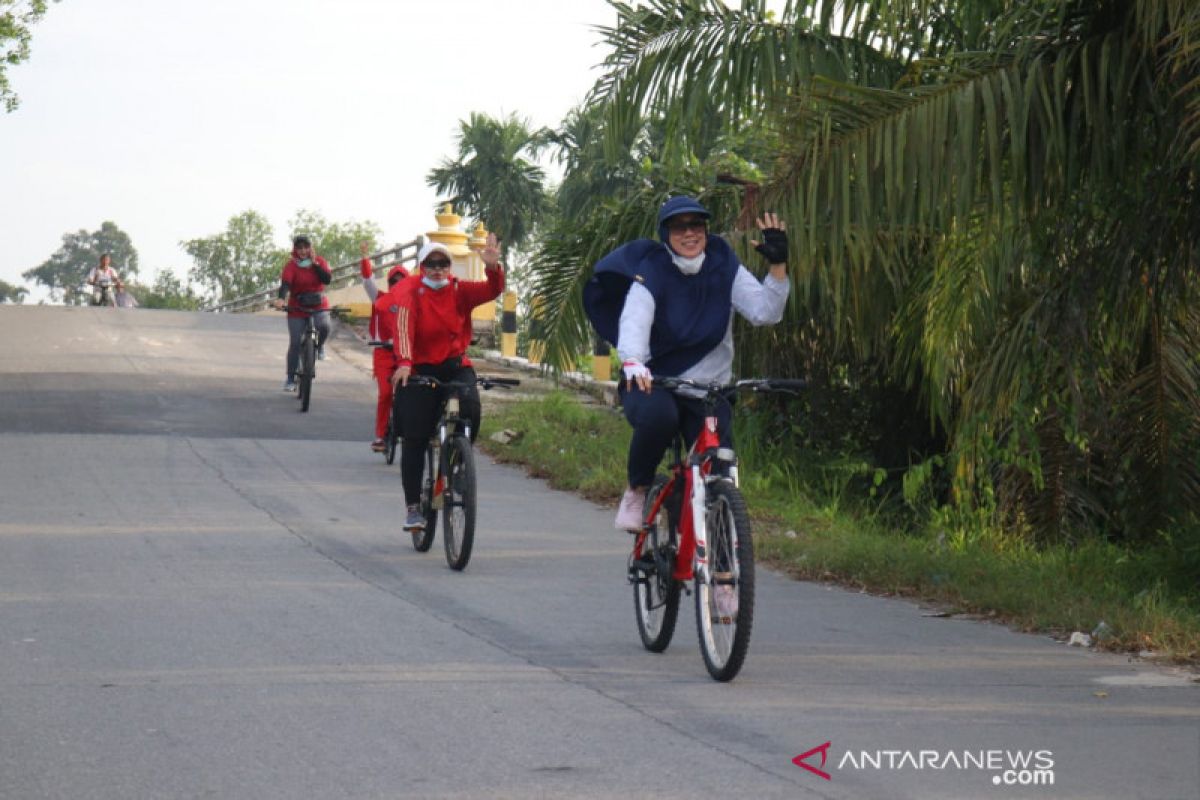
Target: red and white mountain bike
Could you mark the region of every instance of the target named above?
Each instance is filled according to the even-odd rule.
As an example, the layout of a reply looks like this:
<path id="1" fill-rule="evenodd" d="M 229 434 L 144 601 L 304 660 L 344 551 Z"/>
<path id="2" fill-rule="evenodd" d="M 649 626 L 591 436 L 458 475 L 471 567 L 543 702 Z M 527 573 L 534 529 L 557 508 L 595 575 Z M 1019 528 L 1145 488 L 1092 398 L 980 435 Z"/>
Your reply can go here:
<path id="1" fill-rule="evenodd" d="M 755 577 L 752 533 L 747 507 L 738 487 L 737 459 L 732 449 L 721 446 L 715 407 L 738 390 L 794 393 L 806 387 L 806 381 L 773 379 L 742 380 L 728 385 L 709 385 L 683 379 L 655 377 L 654 385 L 673 390 L 686 386 L 703 393 L 707 417 L 685 460 L 680 437 L 675 440 L 669 476 L 659 476 L 648 490 L 643 528 L 637 532 L 628 568 L 629 581 L 633 585 L 637 625 L 643 645 L 652 652 L 663 652 L 669 645 L 675 629 L 681 593 L 690 581 L 693 585 L 700 649 L 710 675 L 721 682 L 734 679 L 746 658 L 753 622 Z"/>

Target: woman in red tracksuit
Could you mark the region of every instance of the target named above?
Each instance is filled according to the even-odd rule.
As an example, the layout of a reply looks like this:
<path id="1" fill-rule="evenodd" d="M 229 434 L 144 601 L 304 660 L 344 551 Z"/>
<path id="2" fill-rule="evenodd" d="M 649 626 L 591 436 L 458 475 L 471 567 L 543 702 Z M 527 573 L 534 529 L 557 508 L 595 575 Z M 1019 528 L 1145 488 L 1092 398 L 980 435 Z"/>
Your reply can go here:
<path id="1" fill-rule="evenodd" d="M 373 365 L 378 387 L 378 394 L 375 425 L 376 437 L 371 448 L 379 453 L 386 449 L 385 437 L 394 399 L 392 378 L 399 364 L 394 352 L 395 324 L 398 308 L 397 286 L 409 274 L 403 266 L 396 265 L 388 273 L 389 290 L 378 295 L 372 307 L 375 336 L 380 340 L 392 343 L 394 347 L 378 347 L 374 349 Z"/>
<path id="2" fill-rule="evenodd" d="M 288 311 L 289 346 L 286 358 L 286 371 L 285 392 L 296 392 L 295 378 L 300 358 L 300 343 L 307 326 L 307 318 L 311 314 L 318 334 L 317 359 L 325 360 L 324 344 L 331 330 L 330 305 L 325 290 L 332 276 L 328 261 L 314 253 L 311 240 L 307 235 L 299 234 L 293 238 L 293 251 L 281 274 L 281 280 L 275 307 L 280 308 L 304 309 Z"/>
<path id="3" fill-rule="evenodd" d="M 475 307 L 499 297 L 505 286 L 496 236 L 490 233 L 481 255 L 485 265 L 486 281 L 462 282 L 451 274 L 451 254 L 445 245 L 430 242 L 423 246 L 418 257 L 420 270 L 397 284 L 398 313 L 396 319 L 395 354 L 399 364 L 392 381 L 403 386 L 398 401 L 402 411 L 403 439 L 401 469 L 407 510 L 405 530 L 421 529 L 425 523 L 419 504 L 425 452 L 429 438 L 433 433 L 440 401 L 445 392 L 419 384 L 407 385 L 412 374 L 432 376 L 440 381 L 474 382 L 476 375 L 465 353 L 471 339 L 471 312 Z M 469 420 L 473 437 L 477 433 L 481 415 L 481 407 L 478 390 L 473 387 L 461 395 L 460 413 Z"/>
<path id="4" fill-rule="evenodd" d="M 366 292 L 372 303 L 369 325 L 370 339 L 388 342 L 389 347 L 375 347 L 373 357 L 373 371 L 378 387 L 377 405 L 375 423 L 375 438 L 371 445 L 374 452 L 383 452 L 387 445 L 385 441 L 389 416 L 394 398 L 394 392 L 391 379 L 398 365 L 393 349 L 395 336 L 395 320 L 398 310 L 395 286 L 410 273 L 398 263 L 387 274 L 388 291 L 380 293 L 376 287 L 373 275 L 373 265 L 368 255 L 369 245 L 365 241 L 359 246 L 362 257 L 360 266 Z"/>

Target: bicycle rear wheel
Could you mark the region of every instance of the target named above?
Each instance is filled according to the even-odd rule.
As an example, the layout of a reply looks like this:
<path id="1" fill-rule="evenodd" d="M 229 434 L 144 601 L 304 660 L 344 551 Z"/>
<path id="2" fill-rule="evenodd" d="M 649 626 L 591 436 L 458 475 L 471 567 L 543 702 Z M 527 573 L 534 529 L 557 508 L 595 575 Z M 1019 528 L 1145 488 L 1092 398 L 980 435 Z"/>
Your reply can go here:
<path id="1" fill-rule="evenodd" d="M 467 565 L 472 552 L 476 512 L 476 479 L 471 442 L 465 435 L 455 435 L 447 443 L 443 451 L 444 498 L 443 503 L 443 541 L 447 563 L 452 569 L 462 571 Z"/>
<path id="2" fill-rule="evenodd" d="M 434 478 L 436 461 L 434 440 L 432 438 L 426 449 L 425 457 L 426 461 L 421 496 L 421 509 L 425 519 L 425 524 L 424 528 L 411 531 L 414 548 L 419 552 L 427 552 L 431 547 L 435 536 L 437 523 L 437 510 L 433 505 Z"/>
<path id="3" fill-rule="evenodd" d="M 650 529 L 630 569 L 630 578 L 633 582 L 635 611 L 639 634 L 645 648 L 652 652 L 663 652 L 670 644 L 676 626 L 682 584 L 673 577 L 676 548 L 675 518 L 671 514 L 669 497 L 651 521 Z M 667 478 L 658 477 L 647 493 L 646 508 L 652 508 L 658 496 L 666 488 Z"/>
<path id="4" fill-rule="evenodd" d="M 301 349 L 301 372 L 299 376 L 298 386 L 302 412 L 307 412 L 310 406 L 312 385 L 315 369 L 315 346 L 311 338 L 306 335 L 302 342 Z"/>
<path id="5" fill-rule="evenodd" d="M 707 581 L 697 574 L 695 598 L 696 617 L 701 650 L 707 669 L 713 678 L 720 681 L 731 681 L 741 669 L 747 653 L 753 622 L 754 600 L 754 560 L 752 536 L 747 507 L 739 490 L 730 482 L 719 480 L 708 484 L 706 500 L 706 524 L 709 565 Z"/>

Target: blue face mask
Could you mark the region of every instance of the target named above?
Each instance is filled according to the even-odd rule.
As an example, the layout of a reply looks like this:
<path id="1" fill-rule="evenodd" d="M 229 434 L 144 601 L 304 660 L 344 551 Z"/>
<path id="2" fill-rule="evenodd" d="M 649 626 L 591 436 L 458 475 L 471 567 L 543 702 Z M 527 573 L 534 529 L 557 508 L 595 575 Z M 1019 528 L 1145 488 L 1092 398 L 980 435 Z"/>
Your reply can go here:
<path id="1" fill-rule="evenodd" d="M 444 278 L 436 280 L 426 275 L 422 277 L 422 283 L 429 288 L 433 290 L 440 290 L 449 284 L 449 278 Z"/>
<path id="2" fill-rule="evenodd" d="M 306 268 L 311 267 L 312 263 L 312 259 L 307 257 L 306 259 L 300 260 L 296 263 L 299 267 Z"/>

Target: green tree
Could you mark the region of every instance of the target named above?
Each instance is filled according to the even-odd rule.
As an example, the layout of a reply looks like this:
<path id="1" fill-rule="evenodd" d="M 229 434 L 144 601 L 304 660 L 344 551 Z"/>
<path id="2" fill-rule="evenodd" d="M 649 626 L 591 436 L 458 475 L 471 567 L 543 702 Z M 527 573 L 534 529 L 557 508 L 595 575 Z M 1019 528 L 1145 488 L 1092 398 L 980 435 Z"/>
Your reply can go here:
<path id="1" fill-rule="evenodd" d="M 80 292 L 80 288 L 90 271 L 99 264 L 100 256 L 110 254 L 112 266 L 123 279 L 136 277 L 138 270 L 138 255 L 128 235 L 111 221 L 104 221 L 98 231 L 81 230 L 63 235 L 61 247 L 39 266 L 22 273 L 22 278 L 46 286 L 50 299 L 72 305 L 85 303 L 90 290 Z"/>
<path id="2" fill-rule="evenodd" d="M 184 241 L 180 243 L 187 254 L 193 258 L 194 265 L 188 274 L 189 279 L 207 290 L 208 299 L 221 302 L 259 291 L 276 282 L 288 253 L 275 245 L 273 228 L 267 219 L 257 211 L 248 210 L 229 219 L 225 232 L 206 237 Z"/>
<path id="3" fill-rule="evenodd" d="M 544 186 L 545 174 L 532 160 L 546 141 L 548 133 L 531 131 L 527 122 L 512 115 L 503 120 L 472 112 L 468 120 L 460 122 L 457 160 L 446 159 L 427 174 L 427 184 L 448 197 L 460 212 L 482 221 L 500 237 L 506 258 L 510 248 L 519 248 L 524 244 L 551 204 Z"/>
<path id="4" fill-rule="evenodd" d="M 138 301 L 140 307 L 149 308 L 187 310 L 199 310 L 202 305 L 202 299 L 190 285 L 186 285 L 172 270 L 161 270 L 156 273 L 154 284 L 150 286 L 130 285 L 129 289 Z"/>
<path id="5" fill-rule="evenodd" d="M 10 113 L 19 106 L 19 98 L 10 85 L 7 74 L 7 69 L 24 61 L 30 57 L 31 27 L 43 17 L 47 8 L 47 0 L 0 0 L 0 101 Z"/>
<path id="6" fill-rule="evenodd" d="M 382 228 L 373 221 L 349 221 L 341 223 L 331 223 L 317 211 L 299 210 L 288 223 L 293 236 L 300 233 L 309 234 L 316 252 L 327 260 L 332 268 L 352 263 L 357 264 L 360 259 L 359 243 L 367 241 L 373 253 L 382 238 Z"/>
<path id="7" fill-rule="evenodd" d="M 635 7 L 615 2 L 618 23 L 602 32 L 611 52 L 590 99 L 605 108 L 609 149 L 619 151 L 629 127 L 648 114 L 662 117 L 667 167 L 695 157 L 694 139 L 717 121 L 728 135 L 759 127 L 776 146 L 763 167 L 761 201 L 788 218 L 794 242 L 794 297 L 785 323 L 773 331 L 739 332 L 739 356 L 749 369 L 851 377 L 882 415 L 894 394 L 949 436 L 947 467 L 959 506 L 990 508 L 1043 537 L 1070 537 L 1085 529 L 1121 536 L 1150 536 L 1200 507 L 1200 380 L 1196 258 L 1200 211 L 1196 155 L 1200 150 L 1200 7 L 1184 0 L 912 2 L 792 2 L 773 15 L 760 0 L 744 0 L 736 10 L 714 0 L 650 0 Z M 718 212 L 717 226 L 730 229 L 732 217 Z"/>
<path id="8" fill-rule="evenodd" d="M 18 304 L 22 303 L 27 291 L 25 288 L 19 287 L 0 280 L 0 304 L 5 303 L 11 303 Z"/>

